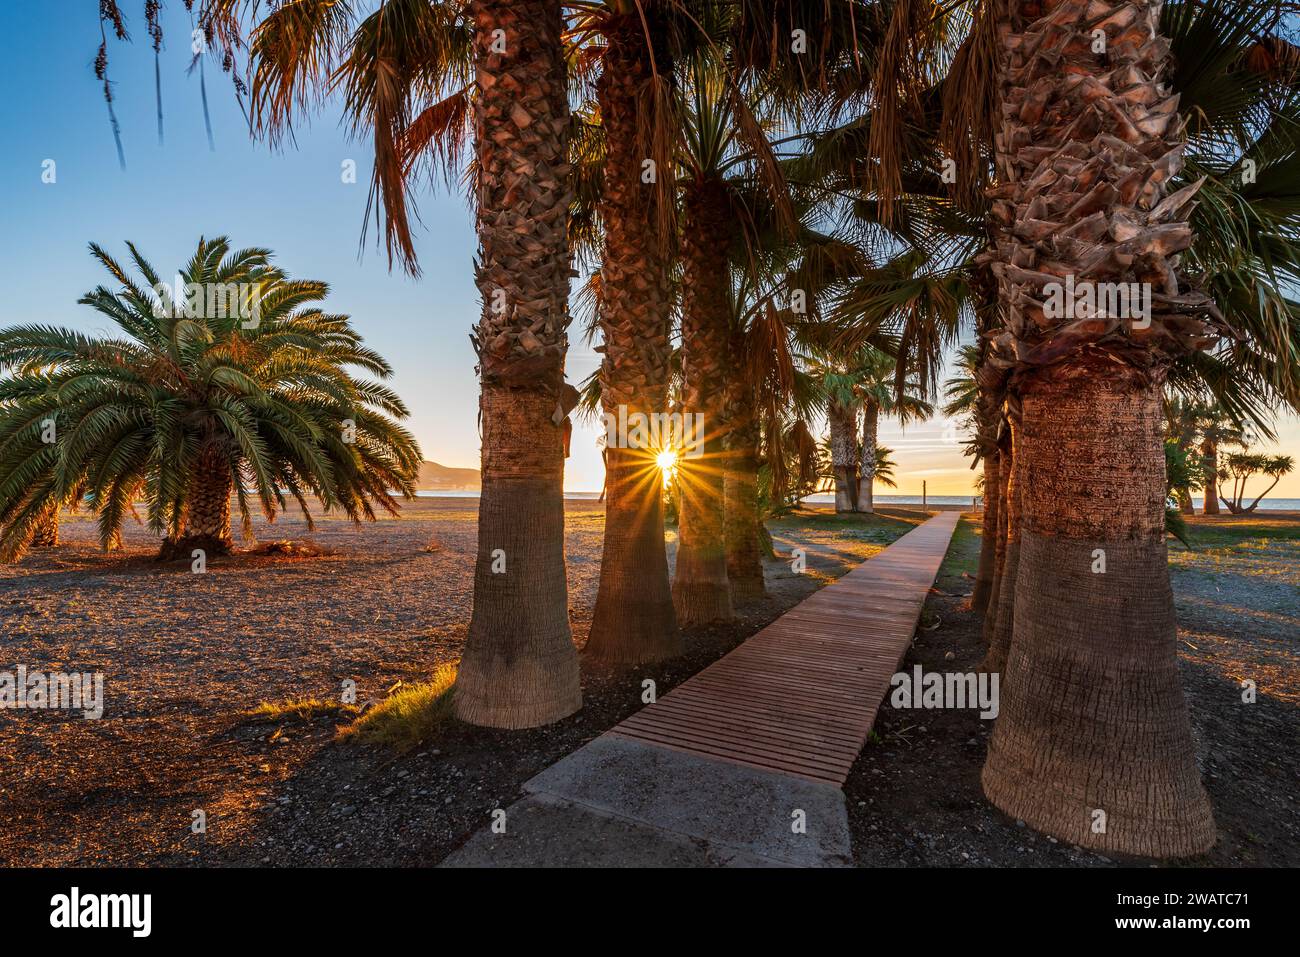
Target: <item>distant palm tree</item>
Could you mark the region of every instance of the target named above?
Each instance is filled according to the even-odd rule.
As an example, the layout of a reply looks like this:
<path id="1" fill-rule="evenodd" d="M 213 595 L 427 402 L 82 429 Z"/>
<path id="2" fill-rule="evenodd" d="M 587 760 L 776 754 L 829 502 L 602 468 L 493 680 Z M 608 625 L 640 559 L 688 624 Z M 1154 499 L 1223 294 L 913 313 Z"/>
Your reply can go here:
<path id="1" fill-rule="evenodd" d="M 97 244 L 90 251 L 121 285 L 116 291 L 102 285 L 78 300 L 114 322 L 124 335 L 107 339 L 43 325 L 0 329 L 0 369 L 12 371 L 0 384 L 0 554 L 14 558 L 58 505 L 83 498 L 98 517 L 101 546 L 113 548 L 135 500 L 144 498 L 149 526 L 166 536 L 161 556 L 227 553 L 231 547 L 231 495 L 236 497 L 246 535 L 251 535 L 250 496 L 270 521 L 294 499 L 311 525 L 308 496 L 357 520 L 396 510 L 390 490 L 413 498 L 421 455 L 413 436 L 396 421 L 409 413 L 398 396 L 382 384 L 351 375 L 349 365 L 386 379 L 393 371 L 384 359 L 363 345 L 347 316 L 328 314 L 315 306 L 329 291 L 322 281 L 292 279 L 271 263 L 268 249 L 231 250 L 227 238 L 201 239 L 191 260 L 178 272 L 184 293 L 172 290 L 132 243 L 127 246 L 143 285 Z"/>
<path id="2" fill-rule="evenodd" d="M 1230 455 L 1219 474 L 1222 479 L 1231 479 L 1233 483 L 1232 497 L 1223 501 L 1232 514 L 1241 514 L 1255 511 L 1261 501 L 1278 483 L 1282 477 L 1294 470 L 1295 465 L 1294 458 L 1288 455 L 1267 455 L 1244 452 Z M 1243 504 L 1247 481 L 1258 473 L 1274 481 L 1247 506 Z"/>

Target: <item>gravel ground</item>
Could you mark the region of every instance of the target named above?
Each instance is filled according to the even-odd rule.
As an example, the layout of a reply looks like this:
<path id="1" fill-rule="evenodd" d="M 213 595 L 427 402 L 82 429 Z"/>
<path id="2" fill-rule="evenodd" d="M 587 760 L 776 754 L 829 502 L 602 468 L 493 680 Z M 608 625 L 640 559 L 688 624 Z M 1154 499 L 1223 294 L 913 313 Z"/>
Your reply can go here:
<path id="1" fill-rule="evenodd" d="M 428 746 L 406 756 L 337 741 L 333 717 L 268 725 L 245 715 L 257 703 L 307 695 L 334 699 L 345 678 L 356 680 L 363 703 L 458 658 L 468 619 L 476 513 L 475 500 L 426 498 L 408 507 L 401 518 L 363 527 L 327 518 L 311 534 L 301 521 L 283 520 L 258 536 L 313 542 L 328 554 L 301 558 L 241 555 L 212 563 L 206 575 L 151 560 L 157 544 L 139 529 L 129 531 L 125 556 L 97 553 L 90 523 L 65 519 L 65 546 L 0 569 L 0 668 L 105 672 L 105 718 L 91 722 L 59 712 L 0 711 L 0 865 L 426 865 L 436 863 L 520 794 L 520 783 L 640 707 L 641 680 L 654 677 L 661 693 L 711 662 L 815 589 L 868 557 L 925 516 L 898 509 L 869 522 L 816 511 L 770 524 L 778 550 L 806 549 L 809 574 L 794 575 L 783 560 L 768 562 L 769 597 L 730 626 L 687 633 L 687 655 L 666 665 L 623 673 L 584 670 L 584 710 L 570 719 L 530 732 L 499 732 L 451 724 Z M 1267 520 L 1195 520 L 1196 551 L 1171 550 L 1171 564 L 1180 620 L 1180 662 L 1221 837 L 1213 852 L 1190 863 L 1300 866 L 1300 653 L 1300 515 L 1270 515 Z M 856 858 L 861 865 L 1104 866 L 1120 862 L 1054 842 L 1005 817 L 984 802 L 977 782 L 990 726 L 971 711 L 895 712 L 886 707 L 846 786 Z M 962 523 L 905 664 L 933 670 L 970 670 L 982 656 L 978 618 L 965 608 L 979 543 L 973 525 Z M 602 510 L 595 502 L 570 502 L 566 521 L 570 605 L 575 641 L 585 642 L 597 582 Z M 1241 679 L 1258 682 L 1258 703 L 1241 704 Z M 206 834 L 190 829 L 195 810 L 206 814 Z"/>
<path id="2" fill-rule="evenodd" d="M 403 756 L 336 741 L 335 718 L 268 726 L 245 716 L 257 703 L 307 695 L 336 700 L 345 678 L 357 681 L 359 702 L 382 698 L 397 681 L 422 681 L 440 664 L 457 661 L 469 619 L 477 501 L 472 499 L 422 499 L 406 507 L 401 518 L 359 527 L 343 520 L 321 519 L 314 533 L 293 518 L 257 528 L 259 539 L 308 541 L 327 551 L 322 557 L 240 556 L 212 561 L 206 574 L 193 574 L 188 563 L 158 564 L 155 541 L 140 528 L 128 529 L 125 555 L 106 556 L 95 550 L 93 525 L 65 517 L 62 548 L 34 553 L 17 566 L 0 566 L 0 669 L 104 672 L 106 708 L 102 721 L 50 711 L 0 711 L 0 865 L 129 864 L 410 865 L 435 863 L 519 794 L 520 783 L 640 707 L 641 680 L 653 677 L 661 693 L 706 665 L 816 589 L 861 562 L 925 516 L 903 509 L 869 522 L 822 513 L 771 523 L 778 549 L 805 548 L 809 573 L 795 576 L 784 561 L 768 562 L 769 599 L 750 607 L 731 626 L 687 632 L 687 655 L 666 665 L 620 674 L 585 669 L 583 711 L 569 719 L 533 732 L 499 732 L 451 724 L 431 747 Z M 591 502 L 569 502 L 566 531 L 571 619 L 576 642 L 584 643 L 597 587 L 603 507 Z M 192 833 L 194 811 L 206 816 L 206 834 Z"/>
<path id="3" fill-rule="evenodd" d="M 1194 552 L 1171 546 L 1171 566 L 1179 623 L 1181 672 L 1198 744 L 1198 755 L 1218 825 L 1219 841 L 1206 856 L 1175 863 L 1218 866 L 1300 866 L 1300 638 L 1300 513 L 1260 519 L 1258 534 L 1246 533 L 1243 519 L 1194 519 L 1192 525 Z M 873 736 L 854 767 L 846 787 L 856 860 L 862 866 L 1109 866 L 1149 861 L 1118 861 L 1054 841 L 1001 814 L 983 799 L 979 778 L 992 725 L 972 710 L 895 711 L 887 706 L 881 709 Z M 980 543 L 974 527 L 964 520 L 954 539 L 903 668 L 919 664 L 927 671 L 972 671 L 983 656 L 980 619 L 967 608 Z M 1257 703 L 1242 703 L 1240 681 L 1247 676 L 1258 682 Z M 1216 525 L 1237 524 L 1231 544 L 1215 544 Z"/>

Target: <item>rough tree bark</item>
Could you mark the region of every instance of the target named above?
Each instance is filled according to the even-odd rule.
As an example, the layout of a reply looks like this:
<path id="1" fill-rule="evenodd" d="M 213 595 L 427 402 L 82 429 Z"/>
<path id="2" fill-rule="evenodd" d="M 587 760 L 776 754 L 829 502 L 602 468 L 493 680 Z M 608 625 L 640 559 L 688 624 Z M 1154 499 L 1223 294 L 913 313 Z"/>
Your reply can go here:
<path id="1" fill-rule="evenodd" d="M 459 719 L 487 727 L 522 728 L 551 723 L 581 707 L 578 660 L 569 625 L 563 541 L 563 418 L 571 399 L 562 382 L 567 343 L 569 272 L 566 219 L 571 197 L 567 163 L 569 116 L 566 73 L 561 46 L 561 4 L 552 0 L 478 0 L 470 5 L 474 21 L 477 94 L 474 101 L 475 148 L 478 167 L 477 231 L 480 245 L 476 280 L 484 305 L 474 338 L 479 351 L 482 479 L 472 619 L 456 683 L 454 709 Z M 505 52 L 494 43 L 504 30 Z"/>
<path id="2" fill-rule="evenodd" d="M 828 402 L 827 413 L 830 435 L 832 465 L 835 487 L 836 513 L 856 512 L 857 476 L 857 463 L 856 408 L 844 405 L 832 399 Z"/>
<path id="3" fill-rule="evenodd" d="M 869 399 L 863 406 L 862 447 L 856 507 L 857 512 L 874 513 L 874 480 L 876 472 L 876 451 L 878 440 L 879 405 Z"/>
<path id="4" fill-rule="evenodd" d="M 1218 456 L 1217 442 L 1212 439 L 1206 439 L 1203 443 L 1201 448 L 1204 464 L 1205 485 L 1203 507 L 1203 513 L 1209 515 L 1216 515 L 1221 514 L 1218 485 Z"/>
<path id="5" fill-rule="evenodd" d="M 998 595 L 996 611 L 990 628 L 986 617 L 985 632 L 987 648 L 980 670 L 998 674 L 1003 670 L 1012 637 L 1020 567 L 1021 515 L 1023 497 L 1023 469 L 1022 452 L 1018 445 L 1020 426 L 1013 418 L 1010 422 L 1010 463 L 999 512 L 1003 525 L 1003 552 L 1001 572 L 998 579 Z"/>
<path id="6" fill-rule="evenodd" d="M 997 530 L 1000 501 L 999 461 L 997 452 L 984 454 L 984 507 L 982 517 L 982 531 L 979 563 L 971 603 L 972 610 L 981 615 L 987 611 L 993 582 L 997 544 Z"/>
<path id="7" fill-rule="evenodd" d="M 646 111 L 655 77 L 640 16 L 634 11 L 609 21 L 597 93 L 606 140 L 605 178 L 600 210 L 605 230 L 599 311 L 604 356 L 599 376 L 605 413 L 617 416 L 622 405 L 628 417 L 666 412 L 670 353 L 670 240 L 657 229 L 659 207 L 655 184 L 642 180 L 652 147 L 640 139 L 638 113 Z M 652 449 L 615 447 L 607 450 L 605 531 L 598 593 L 585 654 L 596 660 L 623 665 L 657 661 L 680 654 L 682 646 L 671 595 L 663 526 L 661 478 Z M 659 61 L 659 72 L 666 76 L 668 63 Z M 671 170 L 656 168 L 656 176 L 669 176 Z"/>
<path id="8" fill-rule="evenodd" d="M 1164 525 L 1164 459 L 1161 445 L 1160 384 L 1134 384 L 1106 361 L 1074 363 L 1029 385 L 1024 393 L 1024 418 L 1019 453 L 1023 463 L 1024 514 L 1014 636 L 1002 683 L 1001 707 L 982 777 L 987 797 L 1005 812 L 1059 838 L 1101 850 L 1162 857 L 1197 854 L 1215 843 L 1215 826 L 1196 765 L 1190 724 L 1175 663 L 1176 626 L 1167 566 Z"/>
<path id="9" fill-rule="evenodd" d="M 690 185 L 685 198 L 682 249 L 683 286 L 681 352 L 683 411 L 703 424 L 695 431 L 703 447 L 678 460 L 676 488 L 678 493 L 679 539 L 672 595 L 679 624 L 686 626 L 732 620 L 734 616 L 728 573 L 724 528 L 724 505 L 726 393 L 719 385 L 727 380 L 726 363 L 731 327 L 731 278 L 727 268 L 719 268 L 718 255 L 728 247 L 731 211 L 723 183 L 712 178 Z"/>

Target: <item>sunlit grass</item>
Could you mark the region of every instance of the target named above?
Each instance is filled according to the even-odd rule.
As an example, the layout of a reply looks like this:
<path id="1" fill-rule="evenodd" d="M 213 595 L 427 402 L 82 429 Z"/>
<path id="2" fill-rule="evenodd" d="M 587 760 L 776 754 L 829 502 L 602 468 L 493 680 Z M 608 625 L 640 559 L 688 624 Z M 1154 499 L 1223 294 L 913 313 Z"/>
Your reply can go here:
<path id="1" fill-rule="evenodd" d="M 280 702 L 263 702 L 247 713 L 248 717 L 257 720 L 276 723 L 292 720 L 307 721 L 327 715 L 343 718 L 355 715 L 358 710 L 355 706 L 309 697 L 287 699 Z"/>
<path id="2" fill-rule="evenodd" d="M 439 667 L 430 681 L 401 687 L 383 701 L 371 708 L 352 724 L 340 730 L 340 736 L 348 740 L 391 747 L 401 751 L 411 750 L 428 741 L 451 719 L 456 667 L 451 664 Z"/>

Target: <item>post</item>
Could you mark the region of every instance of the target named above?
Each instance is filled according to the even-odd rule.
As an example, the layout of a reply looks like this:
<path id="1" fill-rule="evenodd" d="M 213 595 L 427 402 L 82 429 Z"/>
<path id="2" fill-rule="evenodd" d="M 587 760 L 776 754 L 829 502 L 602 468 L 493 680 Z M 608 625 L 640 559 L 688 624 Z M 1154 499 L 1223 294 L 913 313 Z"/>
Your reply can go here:
<path id="1" fill-rule="evenodd" d="M 927 508 L 927 484 L 925 480 L 923 480 L 923 509 Z"/>

